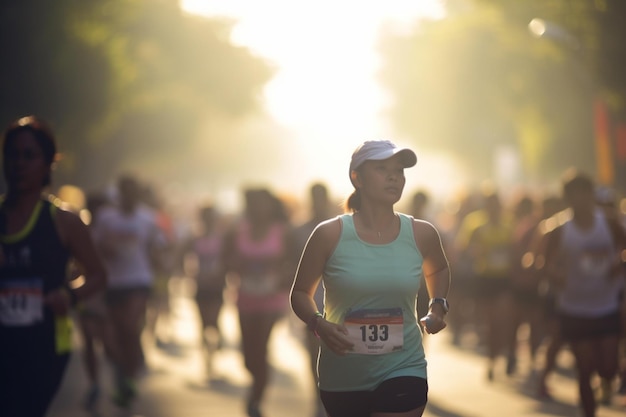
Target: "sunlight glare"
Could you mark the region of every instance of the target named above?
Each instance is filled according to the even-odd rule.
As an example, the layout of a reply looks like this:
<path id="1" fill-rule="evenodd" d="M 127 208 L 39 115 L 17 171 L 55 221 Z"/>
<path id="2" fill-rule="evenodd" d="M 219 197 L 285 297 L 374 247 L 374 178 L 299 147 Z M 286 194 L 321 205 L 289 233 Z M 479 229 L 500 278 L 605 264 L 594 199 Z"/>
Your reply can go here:
<path id="1" fill-rule="evenodd" d="M 309 170 L 319 170 L 319 159 L 326 160 L 325 166 L 337 168 L 332 172 L 326 172 L 330 177 L 345 176 L 346 160 L 356 145 L 364 140 L 390 136 L 390 130 L 380 115 L 387 104 L 385 93 L 375 79 L 380 63 L 376 47 L 379 32 L 383 26 L 397 30 L 409 30 L 419 18 L 439 19 L 444 17 L 444 8 L 440 0 L 411 0 L 376 2 L 319 0 L 315 2 L 297 2 L 286 0 L 268 0 L 261 2 L 246 0 L 181 0 L 181 7 L 185 12 L 210 17 L 229 17 L 236 22 L 230 37 L 232 42 L 249 48 L 256 54 L 266 59 L 276 67 L 277 73 L 264 90 L 264 104 L 269 114 L 280 124 L 293 131 L 298 144 L 311 159 Z M 329 158 L 328 150 L 339 157 L 336 161 Z"/>

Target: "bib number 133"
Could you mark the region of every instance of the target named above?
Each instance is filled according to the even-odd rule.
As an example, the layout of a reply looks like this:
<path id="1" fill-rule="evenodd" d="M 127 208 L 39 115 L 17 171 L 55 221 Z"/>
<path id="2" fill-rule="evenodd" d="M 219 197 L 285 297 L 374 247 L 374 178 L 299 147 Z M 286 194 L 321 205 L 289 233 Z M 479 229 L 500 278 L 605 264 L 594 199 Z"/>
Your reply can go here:
<path id="1" fill-rule="evenodd" d="M 344 324 L 348 330 L 348 334 L 354 345 L 352 353 L 369 354 L 374 355 L 388 353 L 402 349 L 403 345 L 403 317 L 401 308 L 391 308 L 387 309 L 365 309 L 352 311 L 346 315 Z"/>
<path id="2" fill-rule="evenodd" d="M 363 342 L 369 341 L 373 342 L 382 341 L 387 341 L 389 338 L 389 325 L 385 324 L 378 325 L 376 324 L 371 324 L 369 325 L 365 325 L 359 326 L 363 337 L 361 337 Z"/>

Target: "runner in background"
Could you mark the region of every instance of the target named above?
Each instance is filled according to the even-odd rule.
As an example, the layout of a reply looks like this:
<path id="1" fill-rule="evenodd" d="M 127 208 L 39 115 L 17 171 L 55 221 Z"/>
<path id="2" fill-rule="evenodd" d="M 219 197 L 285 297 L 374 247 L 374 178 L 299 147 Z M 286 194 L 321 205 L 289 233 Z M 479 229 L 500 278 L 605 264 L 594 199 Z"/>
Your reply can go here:
<path id="1" fill-rule="evenodd" d="M 597 206 L 594 196 L 594 183 L 590 177 L 575 170 L 568 170 L 563 177 L 563 195 L 569 206 L 568 210 L 557 217 L 552 228 L 547 231 L 541 255 L 543 269 L 555 286 L 557 311 L 559 316 L 561 335 L 570 346 L 575 358 L 581 407 L 585 417 L 596 417 L 597 405 L 591 382 L 595 376 L 611 381 L 615 378 L 618 367 L 618 350 L 621 325 L 619 292 L 623 285 L 623 272 L 619 256 L 626 247 L 626 234 L 621 226 L 606 216 L 602 209 Z"/>
<path id="2" fill-rule="evenodd" d="M 447 317 L 452 335 L 452 343 L 457 346 L 461 345 L 463 337 L 466 333 L 473 333 L 480 336 L 484 329 L 481 323 L 477 319 L 475 296 L 475 274 L 473 268 L 473 257 L 468 249 L 468 242 L 473 231 L 486 221 L 484 212 L 482 195 L 475 192 L 463 192 L 450 203 L 453 217 L 452 226 L 448 234 L 451 242 L 448 256 L 451 270 L 454 275 L 455 284 L 449 295 L 450 304 L 456 306 L 450 312 Z M 479 341 L 483 340 L 479 337 Z"/>
<path id="3" fill-rule="evenodd" d="M 107 360 L 112 360 L 111 331 L 105 300 L 105 295 L 104 291 L 91 296 L 79 303 L 76 310 L 78 323 L 82 338 L 83 362 L 89 383 L 83 401 L 84 408 L 90 412 L 96 412 L 102 392 L 102 377 L 100 359 L 100 350 L 102 350 Z M 88 214 L 88 224 L 92 225 L 98 215 L 99 210 L 110 203 L 104 193 L 91 193 L 86 196 L 86 210 Z"/>
<path id="4" fill-rule="evenodd" d="M 252 386 L 246 400 L 246 411 L 250 417 L 258 417 L 262 415 L 260 410 L 269 380 L 268 343 L 273 329 L 278 320 L 285 317 L 289 309 L 288 295 L 291 281 L 295 270 L 296 248 L 291 224 L 284 205 L 272 192 L 265 188 L 245 190 L 245 211 L 243 216 L 226 235 L 224 247 L 224 262 L 228 273 L 232 274 L 237 286 L 237 305 L 241 335 L 241 346 L 246 368 L 252 377 Z"/>
<path id="5" fill-rule="evenodd" d="M 524 192 L 513 202 L 513 237 L 511 271 L 510 275 L 511 283 L 511 291 L 513 304 L 512 317 L 509 334 L 510 340 L 508 344 L 509 351 L 507 357 L 510 375 L 516 371 L 518 362 L 517 357 L 520 342 L 519 337 L 519 329 L 526 323 L 528 331 L 528 341 L 527 345 L 530 358 L 529 371 L 534 372 L 535 361 L 537 352 L 545 335 L 543 305 L 539 287 L 541 276 L 533 266 L 534 259 L 530 247 L 540 220 L 540 212 L 533 197 L 528 193 Z"/>
<path id="6" fill-rule="evenodd" d="M 621 395 L 626 396 L 626 289 L 623 289 L 621 294 L 622 300 L 622 331 L 621 336 L 620 359 L 620 384 L 617 392 Z M 619 215 L 623 228 L 626 229 L 626 197 L 623 197 L 619 205 Z M 626 252 L 622 252 L 621 258 L 623 269 L 623 274 L 626 275 Z"/>
<path id="7" fill-rule="evenodd" d="M 86 226 L 77 214 L 62 208 L 47 193 L 52 181 L 52 167 L 57 157 L 56 141 L 51 130 L 40 119 L 29 115 L 10 124 L 4 134 L 2 146 L 3 170 L 7 191 L 0 203 L 0 388 L 0 413 L 4 416 L 43 417 L 58 390 L 67 367 L 72 347 L 72 330 L 70 312 L 78 303 L 103 289 L 107 278 L 105 269 Z M 71 261 L 75 261 L 83 277 L 82 281 L 74 286 L 68 284 L 68 269 Z"/>
<path id="8" fill-rule="evenodd" d="M 621 212 L 616 194 L 612 188 L 605 186 L 597 186 L 595 192 L 596 203 L 604 212 L 607 218 L 616 224 L 621 226 L 626 231 L 626 215 Z M 623 285 L 620 291 L 622 327 L 620 339 L 619 366 L 618 377 L 619 375 L 619 387 L 616 391 L 621 395 L 626 395 L 626 314 L 625 285 Z M 613 381 L 602 379 L 600 386 L 600 402 L 606 405 L 611 404 L 614 391 Z M 621 258 L 623 266 L 622 271 L 622 276 L 623 280 L 626 284 L 626 252 Z"/>
<path id="9" fill-rule="evenodd" d="M 110 279 L 106 294 L 106 300 L 112 331 L 112 340 L 115 370 L 115 379 L 116 390 L 113 400 L 120 408 L 130 408 L 137 395 L 136 380 L 145 367 L 145 358 L 141 338 L 145 323 L 148 298 L 153 287 L 154 277 L 153 262 L 161 256 L 167 248 L 167 241 L 158 224 L 156 213 L 140 201 L 141 185 L 134 176 L 122 175 L 117 180 L 118 199 L 117 204 L 105 207 L 100 210 L 92 229 L 97 243 L 108 270 Z"/>
<path id="10" fill-rule="evenodd" d="M 153 338 L 157 348 L 166 348 L 174 345 L 173 332 L 169 319 L 171 310 L 170 301 L 169 284 L 175 269 L 176 259 L 179 250 L 178 243 L 178 238 L 174 229 L 174 221 L 165 204 L 155 188 L 149 184 L 143 184 L 141 188 L 141 201 L 154 211 L 157 225 L 165 238 L 166 245 L 158 251 L 158 257 L 152 257 L 151 262 L 154 277 L 152 287 L 148 301 L 146 319 L 146 330 Z"/>
<path id="11" fill-rule="evenodd" d="M 183 269 L 186 275 L 192 277 L 196 285 L 195 294 L 195 301 L 201 321 L 201 344 L 207 373 L 207 377 L 211 378 L 213 354 L 223 345 L 223 336 L 219 324 L 220 313 L 224 302 L 224 293 L 226 281 L 226 269 L 222 258 L 225 227 L 221 215 L 213 205 L 209 204 L 198 208 L 197 217 L 199 221 L 199 229 L 182 246 L 182 255 Z"/>
<path id="12" fill-rule="evenodd" d="M 307 221 L 296 228 L 294 233 L 296 241 L 297 250 L 294 252 L 297 256 L 296 262 L 299 262 L 301 256 L 306 243 L 314 229 L 323 221 L 341 213 L 338 206 L 333 207 L 328 194 L 328 190 L 326 185 L 318 182 L 311 185 L 309 189 L 309 202 L 310 200 L 309 213 L 310 217 Z M 314 383 L 314 398 L 316 399 L 315 410 L 315 416 L 322 417 L 326 416 L 319 394 L 317 386 L 317 364 L 320 344 L 318 338 L 313 334 L 304 328 L 305 346 L 309 355 L 311 368 L 311 373 Z M 316 290 L 314 298 L 319 311 L 324 312 L 324 289 L 322 285 L 319 285 Z"/>
<path id="13" fill-rule="evenodd" d="M 484 323 L 484 332 L 477 328 L 479 335 L 487 348 L 488 361 L 487 366 L 487 380 L 494 380 L 494 370 L 497 359 L 500 355 L 508 353 L 509 334 L 512 325 L 513 309 L 513 304 L 511 292 L 511 270 L 513 250 L 513 229 L 511 221 L 498 193 L 494 190 L 486 189 L 484 193 L 484 223 L 475 228 L 470 235 L 467 248 L 468 253 L 473 259 L 474 286 L 473 290 L 476 312 L 476 317 L 479 323 Z M 507 357 L 506 372 L 509 376 L 514 368 L 514 363 Z"/>

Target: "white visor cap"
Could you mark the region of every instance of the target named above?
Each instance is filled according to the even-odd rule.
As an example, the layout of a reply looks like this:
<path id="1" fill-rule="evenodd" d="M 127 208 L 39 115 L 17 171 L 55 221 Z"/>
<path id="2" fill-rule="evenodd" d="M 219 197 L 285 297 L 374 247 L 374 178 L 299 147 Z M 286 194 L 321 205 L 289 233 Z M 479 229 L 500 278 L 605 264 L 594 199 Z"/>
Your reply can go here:
<path id="1" fill-rule="evenodd" d="M 398 147 L 392 142 L 388 140 L 370 140 L 363 143 L 353 152 L 350 165 L 350 173 L 368 160 L 384 160 L 392 157 L 397 154 L 401 155 L 401 160 L 405 168 L 413 167 L 417 162 L 417 156 L 411 149 Z"/>

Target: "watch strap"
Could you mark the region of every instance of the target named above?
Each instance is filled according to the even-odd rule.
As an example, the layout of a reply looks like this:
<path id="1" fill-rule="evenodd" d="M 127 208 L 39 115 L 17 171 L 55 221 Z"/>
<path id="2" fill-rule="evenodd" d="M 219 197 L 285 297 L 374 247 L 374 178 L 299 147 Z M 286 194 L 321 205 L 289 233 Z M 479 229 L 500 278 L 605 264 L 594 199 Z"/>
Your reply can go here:
<path id="1" fill-rule="evenodd" d="M 431 308 L 433 304 L 440 304 L 446 314 L 449 310 L 449 304 L 446 298 L 438 297 L 436 297 L 429 300 L 429 309 Z"/>

